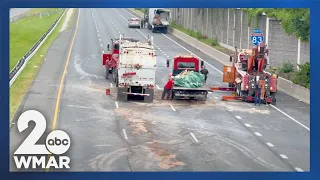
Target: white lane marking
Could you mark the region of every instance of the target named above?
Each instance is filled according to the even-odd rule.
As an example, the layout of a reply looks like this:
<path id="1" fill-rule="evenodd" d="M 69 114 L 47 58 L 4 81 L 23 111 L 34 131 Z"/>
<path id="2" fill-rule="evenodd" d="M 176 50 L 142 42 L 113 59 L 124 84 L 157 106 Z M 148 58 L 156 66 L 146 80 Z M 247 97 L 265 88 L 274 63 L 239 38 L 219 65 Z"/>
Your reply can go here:
<path id="1" fill-rule="evenodd" d="M 288 159 L 288 157 L 286 155 L 282 154 L 279 155 L 284 159 Z"/>
<path id="2" fill-rule="evenodd" d="M 198 143 L 199 141 L 198 140 L 192 132 L 190 132 L 190 134 L 194 140 Z"/>
<path id="3" fill-rule="evenodd" d="M 118 33 L 121 34 L 120 30 Z"/>
<path id="4" fill-rule="evenodd" d="M 102 52 L 103 53 L 104 53 L 103 49 Z"/>
<path id="5" fill-rule="evenodd" d="M 253 127 L 249 124 L 243 124 L 247 127 Z"/>
<path id="6" fill-rule="evenodd" d="M 118 102 L 115 102 L 116 108 L 119 108 Z"/>
<path id="7" fill-rule="evenodd" d="M 176 111 L 174 107 L 171 105 L 170 106 L 174 112 L 175 111 Z"/>
<path id="8" fill-rule="evenodd" d="M 267 142 L 266 144 L 270 147 L 274 147 L 275 146 L 271 143 Z"/>
<path id="9" fill-rule="evenodd" d="M 216 68 L 212 65 L 202 59 L 194 54 L 190 51 L 175 41 L 164 34 L 162 34 L 162 35 L 176 44 L 188 52 L 197 57 L 201 60 L 202 60 L 208 65 L 214 69 L 221 74 L 223 74 L 223 72 Z M 287 114 L 285 113 L 281 110 L 270 104 L 271 106 L 272 107 L 277 110 L 281 113 L 283 114 L 300 125 L 306 129 L 310 131 L 310 129 L 306 126 L 301 123 L 293 118 Z M 124 9 L 125 11 L 135 17 L 135 15 L 134 15 L 126 10 L 127 9 Z M 145 36 L 138 30 L 137 30 L 140 34 L 146 38 L 146 36 Z M 126 19 L 116 11 L 125 21 Z M 250 106 L 252 105 L 247 104 Z"/>
<path id="10" fill-rule="evenodd" d="M 234 110 L 231 109 L 226 109 L 231 112 L 232 111 Z"/>
<path id="11" fill-rule="evenodd" d="M 101 41 L 101 39 L 98 40 Z"/>
<path id="12" fill-rule="evenodd" d="M 213 93 L 209 91 L 208 93 L 211 94 Z"/>
<path id="13" fill-rule="evenodd" d="M 259 132 L 255 132 L 255 135 L 260 136 L 262 136 Z"/>
<path id="14" fill-rule="evenodd" d="M 290 119 L 297 123 L 309 131 L 311 130 L 309 128 L 298 121 L 296 120 L 295 119 L 284 112 L 271 104 L 269 105 L 278 111 L 286 116 Z"/>
<path id="15" fill-rule="evenodd" d="M 111 89 L 113 86 L 113 84 L 111 82 L 110 85 Z"/>
<path id="16" fill-rule="evenodd" d="M 215 96 L 214 98 L 216 99 L 220 99 L 219 98 Z"/>
<path id="17" fill-rule="evenodd" d="M 304 172 L 301 168 L 297 167 L 294 169 L 299 172 Z"/>
<path id="18" fill-rule="evenodd" d="M 66 105 L 69 107 L 79 108 L 88 109 L 96 109 L 94 108 L 85 106 L 71 105 Z"/>
<path id="19" fill-rule="evenodd" d="M 101 43 L 101 48 L 103 46 Z"/>
<path id="20" fill-rule="evenodd" d="M 125 139 L 128 140 L 127 134 L 125 129 L 122 129 L 124 136 Z"/>
<path id="21" fill-rule="evenodd" d="M 157 89 L 159 89 L 161 88 L 157 85 L 156 84 Z"/>
<path id="22" fill-rule="evenodd" d="M 100 37 L 99 33 L 98 36 L 99 37 Z"/>
<path id="23" fill-rule="evenodd" d="M 234 116 L 238 119 L 243 119 L 239 116 Z"/>
<path id="24" fill-rule="evenodd" d="M 98 33 L 99 33 L 98 29 L 97 32 Z"/>

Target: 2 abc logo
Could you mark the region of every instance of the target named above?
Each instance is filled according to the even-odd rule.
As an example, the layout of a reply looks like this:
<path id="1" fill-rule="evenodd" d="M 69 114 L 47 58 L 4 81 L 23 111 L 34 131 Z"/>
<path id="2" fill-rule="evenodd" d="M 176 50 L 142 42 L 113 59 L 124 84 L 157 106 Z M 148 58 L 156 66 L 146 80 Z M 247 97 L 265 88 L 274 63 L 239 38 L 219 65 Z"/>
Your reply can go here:
<path id="1" fill-rule="evenodd" d="M 27 155 L 25 154 L 42 155 L 51 154 L 60 155 L 65 153 L 69 150 L 71 142 L 69 135 L 65 132 L 61 130 L 54 130 L 46 137 L 46 141 L 45 145 L 41 144 L 36 144 L 45 131 L 46 127 L 46 120 L 44 116 L 39 112 L 34 110 L 30 110 L 23 113 L 19 118 L 17 123 L 17 127 L 20 133 L 28 128 L 28 124 L 31 120 L 35 122 L 35 127 L 33 130 L 14 153 L 16 155 Z"/>

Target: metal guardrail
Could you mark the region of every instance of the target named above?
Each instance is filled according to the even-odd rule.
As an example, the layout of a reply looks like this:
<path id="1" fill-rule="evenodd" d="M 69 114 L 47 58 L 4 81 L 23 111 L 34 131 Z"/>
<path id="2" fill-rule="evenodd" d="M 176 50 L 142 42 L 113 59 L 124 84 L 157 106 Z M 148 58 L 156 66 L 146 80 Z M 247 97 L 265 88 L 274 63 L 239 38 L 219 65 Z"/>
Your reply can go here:
<path id="1" fill-rule="evenodd" d="M 47 38 L 53 31 L 65 13 L 68 9 L 64 9 L 64 12 L 60 15 L 58 19 L 56 19 L 52 25 L 50 27 L 42 36 L 33 46 L 18 62 L 14 68 L 13 68 L 9 74 L 9 79 L 10 87 L 25 67 L 27 63 L 33 56 L 45 41 Z"/>

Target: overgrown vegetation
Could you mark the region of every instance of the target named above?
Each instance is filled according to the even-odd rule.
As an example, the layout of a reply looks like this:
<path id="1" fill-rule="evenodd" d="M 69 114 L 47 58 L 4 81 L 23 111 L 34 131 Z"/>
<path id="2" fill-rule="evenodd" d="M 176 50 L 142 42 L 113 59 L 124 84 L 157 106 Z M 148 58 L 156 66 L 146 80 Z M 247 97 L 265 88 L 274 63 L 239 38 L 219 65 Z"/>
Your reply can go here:
<path id="1" fill-rule="evenodd" d="M 299 65 L 300 70 L 295 73 L 292 81 L 294 82 L 292 83 L 298 84 L 309 89 L 310 89 L 310 63 L 306 63 L 302 65 Z"/>
<path id="2" fill-rule="evenodd" d="M 212 47 L 213 47 L 218 50 L 227 54 L 231 54 L 234 52 L 230 50 L 221 46 L 220 45 L 216 39 L 212 39 L 207 37 L 207 36 L 200 33 L 201 32 L 196 32 L 192 30 L 188 29 L 186 29 L 182 26 L 178 24 L 174 23 L 176 22 L 171 22 L 171 27 L 176 29 L 194 38 L 195 38 L 200 41 Z"/>
<path id="3" fill-rule="evenodd" d="M 253 26 L 258 27 L 258 20 L 259 16 L 263 13 L 265 13 L 267 17 L 274 18 L 278 20 L 281 20 L 281 26 L 284 31 L 289 35 L 294 35 L 303 42 L 305 42 L 309 41 L 310 31 L 310 9 L 306 8 L 245 8 L 241 10 L 248 12 L 248 26 L 252 25 L 251 24 L 251 19 L 255 18 L 256 20 L 255 25 Z"/>
<path id="4" fill-rule="evenodd" d="M 306 88 L 310 89 L 310 65 L 311 64 L 307 63 L 301 65 L 297 65 L 299 66 L 299 70 L 296 70 L 295 65 L 289 62 L 285 62 L 287 63 L 283 63 L 279 68 L 277 68 L 276 73 L 281 77 L 289 80 L 296 84 L 300 85 Z"/>

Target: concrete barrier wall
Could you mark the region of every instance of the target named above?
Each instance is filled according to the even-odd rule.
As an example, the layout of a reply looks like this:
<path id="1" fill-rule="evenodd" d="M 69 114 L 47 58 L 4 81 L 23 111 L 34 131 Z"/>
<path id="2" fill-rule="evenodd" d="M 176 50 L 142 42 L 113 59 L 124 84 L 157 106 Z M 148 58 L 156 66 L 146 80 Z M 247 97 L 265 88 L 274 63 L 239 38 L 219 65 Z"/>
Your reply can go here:
<path id="1" fill-rule="evenodd" d="M 228 65 L 232 65 L 229 61 L 229 55 L 223 53 L 207 45 L 188 35 L 176 29 L 172 28 L 170 28 L 169 32 L 173 35 L 178 38 L 202 52 L 223 64 Z M 310 90 L 301 86 L 297 85 L 290 81 L 280 77 L 278 80 L 278 90 L 279 90 L 290 96 L 302 101 L 308 104 L 310 104 Z M 142 17 L 143 15 L 142 13 L 133 9 L 129 9 L 133 12 L 138 16 Z"/>
<path id="2" fill-rule="evenodd" d="M 252 48 L 252 44 L 250 41 L 250 36 L 253 32 L 254 27 L 258 24 L 258 27 L 262 29 L 265 37 L 265 41 L 270 51 L 270 60 L 271 66 L 281 66 L 284 62 L 289 62 L 295 65 L 298 64 L 302 64 L 306 62 L 310 62 L 310 43 L 301 43 L 295 36 L 287 35 L 282 29 L 280 25 L 280 21 L 268 18 L 265 16 L 259 16 L 256 21 L 256 17 L 252 17 L 249 24 L 248 18 L 249 20 L 248 14 L 240 9 L 222 8 L 171 8 L 172 16 L 173 21 L 187 29 L 188 29 L 200 32 L 210 38 L 216 38 L 222 46 L 227 47 L 233 50 L 234 45 L 241 49 L 242 48 Z"/>

